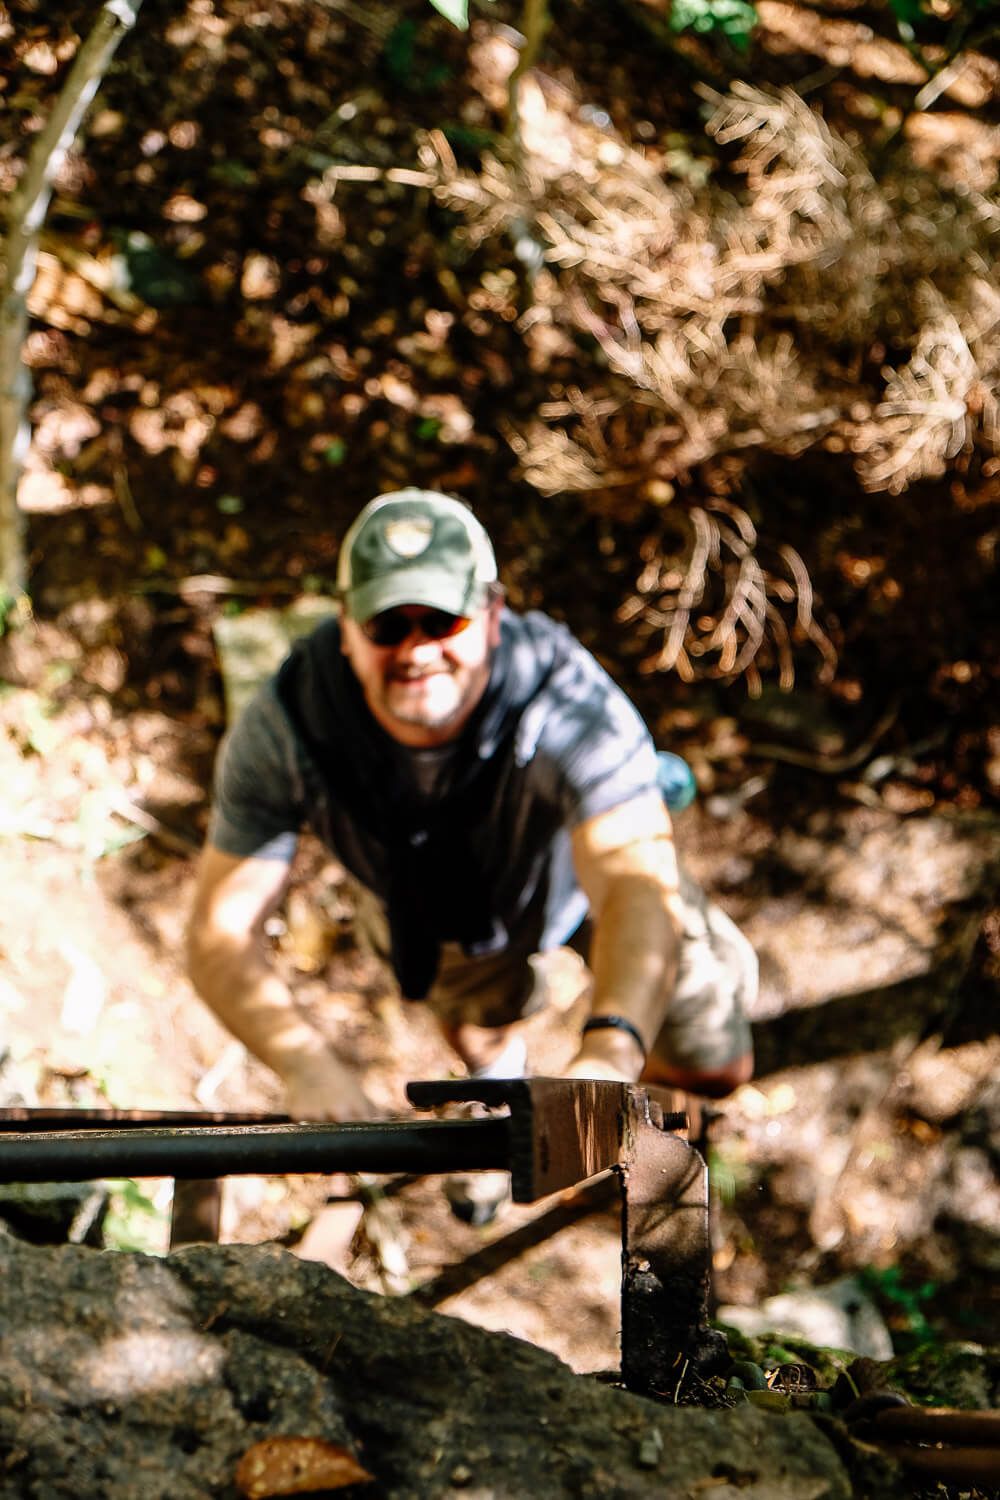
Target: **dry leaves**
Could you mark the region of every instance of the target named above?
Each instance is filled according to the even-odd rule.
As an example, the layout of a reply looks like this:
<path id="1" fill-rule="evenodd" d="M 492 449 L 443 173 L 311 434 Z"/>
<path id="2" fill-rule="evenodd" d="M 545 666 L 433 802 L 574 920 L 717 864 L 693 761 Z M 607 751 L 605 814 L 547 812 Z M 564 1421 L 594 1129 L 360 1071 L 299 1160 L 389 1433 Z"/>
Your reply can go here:
<path id="1" fill-rule="evenodd" d="M 420 158 L 435 198 L 463 217 L 470 246 L 499 235 L 533 237 L 542 268 L 535 278 L 533 315 L 574 340 L 581 334 L 595 341 L 618 384 L 587 393 L 589 401 L 559 412 L 550 409 L 507 433 L 523 476 L 544 494 L 616 492 L 649 471 L 671 482 L 718 457 L 755 449 L 794 455 L 821 444 L 852 453 L 864 487 L 898 493 L 919 479 L 938 476 L 975 447 L 995 456 L 1000 442 L 996 333 L 1000 293 L 991 250 L 998 210 L 989 195 L 965 184 L 957 194 L 901 152 L 875 177 L 865 153 L 792 89 L 761 89 L 737 80 L 726 94 L 700 89 L 712 112 L 705 131 L 719 148 L 740 150 L 730 169 L 746 183 L 736 194 L 702 178 L 695 155 L 659 158 L 584 120 L 568 94 L 525 81 L 521 98 L 524 159 L 518 167 L 488 156 L 477 174 L 460 167 L 439 132 L 426 137 Z M 887 335 L 894 351 L 910 349 L 909 363 L 895 353 L 883 372 L 884 400 L 852 411 L 842 351 L 849 350 L 858 371 Z M 635 473 L 623 472 L 613 418 L 627 411 L 632 425 L 626 450 L 636 456 Z"/>
<path id="2" fill-rule="evenodd" d="M 319 1438 L 287 1436 L 275 1436 L 256 1443 L 244 1454 L 237 1468 L 235 1482 L 241 1494 L 249 1500 L 265 1500 L 269 1497 L 336 1489 L 371 1481 L 374 1476 L 364 1469 L 347 1449 Z"/>

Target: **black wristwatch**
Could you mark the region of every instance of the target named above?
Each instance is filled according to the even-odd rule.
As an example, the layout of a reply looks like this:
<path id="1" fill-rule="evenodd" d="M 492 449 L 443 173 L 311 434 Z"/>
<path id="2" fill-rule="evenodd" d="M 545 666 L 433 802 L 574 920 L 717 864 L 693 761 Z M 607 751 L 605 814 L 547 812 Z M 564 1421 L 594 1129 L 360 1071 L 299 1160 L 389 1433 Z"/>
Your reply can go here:
<path id="1" fill-rule="evenodd" d="M 584 1024 L 582 1028 L 583 1036 L 592 1031 L 611 1029 L 624 1032 L 633 1039 L 641 1051 L 644 1064 L 647 1057 L 647 1050 L 643 1039 L 635 1024 L 626 1018 L 618 1015 L 600 1015 L 590 1017 Z"/>

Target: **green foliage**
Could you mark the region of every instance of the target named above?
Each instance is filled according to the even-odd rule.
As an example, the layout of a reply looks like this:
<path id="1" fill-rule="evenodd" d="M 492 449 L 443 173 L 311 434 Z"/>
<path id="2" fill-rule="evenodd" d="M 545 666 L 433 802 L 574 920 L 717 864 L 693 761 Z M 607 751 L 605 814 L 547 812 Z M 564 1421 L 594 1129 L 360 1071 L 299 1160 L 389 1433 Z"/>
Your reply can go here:
<path id="1" fill-rule="evenodd" d="M 227 186 L 238 188 L 254 185 L 257 176 L 252 169 L 241 162 L 234 160 L 224 160 L 208 166 L 208 175 L 211 180 L 220 182 Z"/>
<path id="2" fill-rule="evenodd" d="M 197 277 L 172 254 L 159 248 L 148 235 L 139 231 L 128 232 L 114 228 L 111 237 L 123 262 L 127 288 L 149 305 L 157 309 L 168 310 L 193 305 L 201 300 L 201 286 Z"/>
<path id="3" fill-rule="evenodd" d="M 495 132 L 485 129 L 461 124 L 449 123 L 442 127 L 444 135 L 456 154 L 465 153 L 467 157 L 474 160 L 478 158 L 484 150 L 496 144 L 497 137 Z"/>
<path id="4" fill-rule="evenodd" d="M 0 640 L 4 637 L 16 622 L 18 607 L 18 602 L 15 596 L 0 592 Z"/>
<path id="5" fill-rule="evenodd" d="M 997 1356 L 975 1344 L 925 1344 L 897 1357 L 885 1368 L 886 1384 L 918 1404 L 949 1405 L 968 1410 L 994 1407 L 998 1365 Z"/>
<path id="6" fill-rule="evenodd" d="M 677 32 L 691 30 L 700 34 L 717 34 L 722 36 L 738 51 L 747 52 L 752 33 L 758 21 L 756 7 L 745 0 L 674 0 L 670 18 L 671 28 Z M 903 4 L 913 0 L 902 0 Z"/>
<path id="7" fill-rule="evenodd" d="M 749 1163 L 742 1143 L 733 1141 L 722 1147 L 710 1145 L 708 1156 L 709 1178 L 712 1192 L 720 1203 L 728 1207 L 733 1205 L 741 1194 L 752 1188 L 756 1180 L 755 1168 Z"/>
<path id="8" fill-rule="evenodd" d="M 861 1274 L 862 1283 L 874 1298 L 888 1308 L 895 1340 L 911 1348 L 935 1342 L 936 1334 L 923 1309 L 923 1305 L 933 1297 L 937 1290 L 937 1284 L 929 1281 L 916 1286 L 906 1284 L 898 1265 L 884 1268 L 866 1267 Z"/>
<path id="9" fill-rule="evenodd" d="M 943 17 L 941 10 L 930 0 L 890 0 L 890 8 L 895 18 L 900 37 L 907 42 L 918 40 L 921 27 L 928 23 L 938 28 L 944 18 L 958 35 L 964 33 L 978 17 L 984 16 L 995 7 L 996 0 L 960 0 Z"/>
<path id="10" fill-rule="evenodd" d="M 890 0 L 890 7 L 895 17 L 899 33 L 911 40 L 914 35 L 914 30 L 926 13 L 922 0 Z"/>
<path id="11" fill-rule="evenodd" d="M 449 79 L 452 70 L 420 39 L 418 23 L 409 18 L 403 18 L 391 31 L 385 43 L 382 54 L 383 65 L 394 82 L 417 93 L 429 93 L 437 89 Z"/>
<path id="12" fill-rule="evenodd" d="M 429 60 L 416 43 L 418 27 L 415 22 L 404 18 L 393 30 L 386 43 L 384 57 L 388 71 L 398 82 L 422 92 L 433 90 L 450 77 L 450 69 L 442 63 Z M 466 31 L 469 27 L 469 0 L 429 0 L 433 8 L 459 30 Z"/>
<path id="13" fill-rule="evenodd" d="M 104 1241 L 107 1249 L 155 1254 L 165 1254 L 169 1235 L 166 1212 L 158 1208 L 133 1179 L 117 1179 L 106 1182 L 112 1198 L 104 1224 Z"/>
<path id="14" fill-rule="evenodd" d="M 826 1388 L 832 1386 L 839 1375 L 845 1371 L 855 1357 L 854 1352 L 816 1345 L 802 1336 L 783 1334 L 778 1339 L 773 1333 L 749 1335 L 720 1320 L 713 1325 L 725 1331 L 731 1355 L 734 1361 L 742 1360 L 749 1361 L 767 1373 L 783 1364 L 804 1363 L 816 1372 L 820 1386 Z"/>
<path id="15" fill-rule="evenodd" d="M 105 793 L 94 790 L 85 792 L 81 797 L 77 815 L 72 825 L 74 840 L 87 858 L 92 861 L 100 860 L 148 836 L 145 831 L 133 825 L 118 826 L 112 818 Z"/>
<path id="16" fill-rule="evenodd" d="M 64 731 L 57 723 L 58 712 L 54 704 L 46 698 L 31 695 L 23 698 L 22 729 L 26 748 L 43 759 L 52 754 L 63 739 Z"/>

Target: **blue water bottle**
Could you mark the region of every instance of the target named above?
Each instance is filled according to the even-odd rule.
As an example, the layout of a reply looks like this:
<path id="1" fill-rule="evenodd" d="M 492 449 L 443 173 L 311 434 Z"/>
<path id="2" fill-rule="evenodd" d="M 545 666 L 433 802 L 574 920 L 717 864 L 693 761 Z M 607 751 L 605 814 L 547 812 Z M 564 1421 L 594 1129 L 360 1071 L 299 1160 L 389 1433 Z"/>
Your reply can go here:
<path id="1" fill-rule="evenodd" d="M 669 810 L 676 812 L 684 809 L 692 803 L 697 793 L 697 784 L 691 768 L 683 758 L 674 753 L 666 751 L 658 751 L 657 783 L 664 801 Z"/>

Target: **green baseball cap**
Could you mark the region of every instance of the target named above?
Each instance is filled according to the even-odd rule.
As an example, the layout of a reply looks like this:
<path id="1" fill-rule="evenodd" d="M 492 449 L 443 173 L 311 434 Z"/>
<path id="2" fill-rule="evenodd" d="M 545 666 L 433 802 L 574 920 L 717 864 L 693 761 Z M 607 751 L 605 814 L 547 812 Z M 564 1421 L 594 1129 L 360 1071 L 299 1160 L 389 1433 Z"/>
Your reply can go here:
<path id="1" fill-rule="evenodd" d="M 471 614 L 485 603 L 489 585 L 498 579 L 494 550 L 483 527 L 464 503 L 436 492 L 410 488 L 376 497 L 360 513 L 343 539 L 338 562 L 337 589 L 349 615 L 361 623 L 390 608 L 417 603 L 458 615 Z"/>

